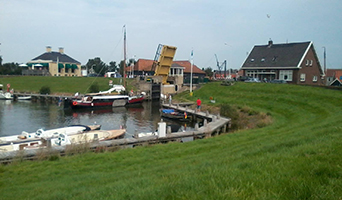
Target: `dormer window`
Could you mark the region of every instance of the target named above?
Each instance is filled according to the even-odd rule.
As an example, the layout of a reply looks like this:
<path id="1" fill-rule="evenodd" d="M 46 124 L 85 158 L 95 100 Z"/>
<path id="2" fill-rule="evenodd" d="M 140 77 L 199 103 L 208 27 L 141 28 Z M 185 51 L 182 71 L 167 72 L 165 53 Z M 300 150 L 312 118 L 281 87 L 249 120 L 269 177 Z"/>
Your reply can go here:
<path id="1" fill-rule="evenodd" d="M 253 58 L 249 61 L 254 62 L 254 59 Z"/>
<path id="2" fill-rule="evenodd" d="M 262 57 L 261 62 L 265 62 L 265 58 L 263 58 Z"/>
<path id="3" fill-rule="evenodd" d="M 272 60 L 273 61 L 275 62 L 277 60 L 277 56 L 274 56 Z"/>

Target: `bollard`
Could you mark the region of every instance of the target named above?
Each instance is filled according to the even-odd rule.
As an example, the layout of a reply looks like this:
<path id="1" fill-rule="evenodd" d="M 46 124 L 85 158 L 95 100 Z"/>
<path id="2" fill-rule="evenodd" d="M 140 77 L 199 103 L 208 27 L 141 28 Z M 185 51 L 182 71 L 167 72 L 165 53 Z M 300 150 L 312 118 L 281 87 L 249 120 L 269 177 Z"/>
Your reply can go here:
<path id="1" fill-rule="evenodd" d="M 206 127 L 207 127 L 208 121 L 207 123 L 207 119 L 204 119 L 204 121 L 203 126 Z"/>
<path id="2" fill-rule="evenodd" d="M 158 137 L 166 137 L 166 123 L 164 122 L 159 122 L 158 125 Z"/>
<path id="3" fill-rule="evenodd" d="M 200 124 L 196 123 L 194 128 L 196 132 L 197 130 L 198 132 L 199 126 L 199 125 Z"/>
<path id="4" fill-rule="evenodd" d="M 168 135 L 172 133 L 171 128 L 171 126 L 167 126 L 167 130 L 166 134 Z"/>

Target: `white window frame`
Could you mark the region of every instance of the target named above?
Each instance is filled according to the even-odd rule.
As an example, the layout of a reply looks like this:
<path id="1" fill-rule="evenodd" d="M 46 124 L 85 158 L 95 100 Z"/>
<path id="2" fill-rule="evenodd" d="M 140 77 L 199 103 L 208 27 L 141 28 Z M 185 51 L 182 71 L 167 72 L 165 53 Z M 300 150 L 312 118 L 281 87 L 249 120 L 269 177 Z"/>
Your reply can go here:
<path id="1" fill-rule="evenodd" d="M 293 79 L 293 71 L 291 70 L 279 70 L 279 80 L 292 81 Z M 289 78 L 285 79 L 285 77 L 286 76 Z"/>
<path id="2" fill-rule="evenodd" d="M 313 64 L 313 60 L 310 60 L 310 66 L 314 65 Z"/>
<path id="3" fill-rule="evenodd" d="M 309 60 L 307 58 L 306 62 L 306 66 L 310 65 L 309 64 Z"/>
<path id="4" fill-rule="evenodd" d="M 305 80 L 306 76 L 305 78 L 306 74 L 305 73 L 301 73 L 300 76 L 300 80 L 301 82 L 305 82 Z"/>
<path id="5" fill-rule="evenodd" d="M 318 79 L 317 76 L 313 76 L 313 82 L 317 82 Z"/>

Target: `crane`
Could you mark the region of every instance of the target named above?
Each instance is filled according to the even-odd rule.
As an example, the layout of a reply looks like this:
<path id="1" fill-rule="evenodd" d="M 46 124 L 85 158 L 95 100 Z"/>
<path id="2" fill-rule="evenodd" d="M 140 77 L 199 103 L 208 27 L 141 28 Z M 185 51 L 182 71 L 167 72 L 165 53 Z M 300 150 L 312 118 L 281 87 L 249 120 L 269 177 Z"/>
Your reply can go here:
<path id="1" fill-rule="evenodd" d="M 227 63 L 226 60 L 223 61 L 221 65 L 220 64 L 218 60 L 217 56 L 215 53 L 216 63 L 217 61 L 217 65 L 219 72 L 221 78 L 221 72 L 224 65 L 224 78 L 226 78 L 226 67 Z"/>

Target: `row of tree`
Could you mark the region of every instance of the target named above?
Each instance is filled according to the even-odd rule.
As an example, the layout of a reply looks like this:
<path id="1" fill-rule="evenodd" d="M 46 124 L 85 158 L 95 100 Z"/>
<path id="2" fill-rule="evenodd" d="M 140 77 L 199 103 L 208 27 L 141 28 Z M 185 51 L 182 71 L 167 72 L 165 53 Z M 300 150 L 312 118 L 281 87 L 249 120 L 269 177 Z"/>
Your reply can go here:
<path id="1" fill-rule="evenodd" d="M 93 59 L 89 59 L 86 65 L 80 67 L 83 69 L 85 69 L 89 72 L 90 71 L 98 74 L 102 76 L 107 72 L 118 72 L 123 75 L 123 61 L 117 64 L 115 61 L 111 61 L 108 65 L 102 61 L 99 57 L 97 57 Z M 19 66 L 19 63 L 13 63 L 15 62 L 10 63 L 6 63 L 2 64 L 3 59 L 0 55 L 0 75 L 21 75 L 22 73 L 22 67 Z M 129 65 L 134 64 L 137 62 L 133 59 L 131 59 L 126 62 L 126 66 L 131 66 Z"/>
<path id="2" fill-rule="evenodd" d="M 20 74 L 21 76 L 22 72 L 22 68 L 19 65 L 18 63 L 8 63 L 2 64 L 2 57 L 0 57 L 0 75 L 16 75 Z"/>
<path id="3" fill-rule="evenodd" d="M 109 62 L 109 64 L 104 63 L 99 57 L 97 57 L 93 59 L 89 59 L 86 65 L 80 66 L 83 68 L 81 69 L 86 69 L 88 73 L 92 72 L 98 74 L 103 77 L 105 73 L 110 72 L 119 72 L 122 76 L 123 72 L 123 69 L 124 63 L 123 59 L 120 63 L 118 63 L 114 61 Z M 2 58 L 0 55 L 0 75 L 21 75 L 22 73 L 22 67 L 20 67 L 18 63 L 13 63 L 15 62 L 2 64 Z M 206 73 L 206 75 L 210 77 L 214 74 L 213 73 L 212 69 L 209 67 L 205 69 L 201 69 Z M 133 59 L 129 59 L 126 63 L 126 67 L 136 63 L 137 62 Z"/>
<path id="4" fill-rule="evenodd" d="M 119 63 L 118 64 L 114 61 L 109 62 L 108 66 L 106 63 L 102 62 L 100 58 L 98 57 L 97 57 L 93 59 L 89 59 L 86 65 L 81 67 L 84 69 L 87 69 L 88 72 L 93 72 L 98 74 L 102 76 L 106 73 L 109 72 L 118 72 L 122 75 L 123 74 L 124 66 L 124 62 L 123 60 Z M 137 62 L 133 59 L 129 59 L 126 63 L 126 67 L 136 63 Z"/>

